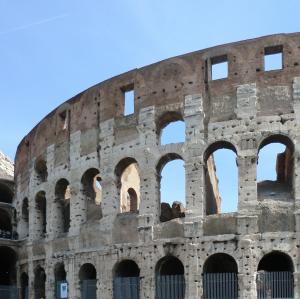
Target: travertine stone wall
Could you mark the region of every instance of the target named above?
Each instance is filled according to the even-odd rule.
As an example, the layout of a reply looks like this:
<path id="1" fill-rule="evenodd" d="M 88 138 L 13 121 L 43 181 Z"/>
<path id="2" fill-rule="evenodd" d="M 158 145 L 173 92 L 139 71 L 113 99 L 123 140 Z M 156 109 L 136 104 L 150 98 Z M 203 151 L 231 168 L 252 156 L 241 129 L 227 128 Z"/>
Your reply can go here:
<path id="1" fill-rule="evenodd" d="M 155 299 L 155 265 L 160 259 L 169 254 L 178 257 L 185 267 L 186 299 L 202 298 L 202 276 L 203 266 L 208 257 L 215 253 L 226 253 L 233 257 L 238 265 L 239 293 L 240 298 L 256 298 L 256 274 L 259 261 L 265 254 L 275 250 L 281 251 L 290 256 L 294 264 L 295 298 L 300 296 L 299 276 L 300 186 L 299 132 L 300 116 L 300 34 L 279 34 L 220 46 L 172 58 L 117 76 L 92 87 L 71 99 L 46 116 L 23 140 L 18 147 L 15 164 L 16 193 L 14 202 L 17 212 L 18 229 L 22 242 L 22 256 L 19 260 L 19 277 L 24 268 L 29 273 L 30 298 L 34 298 L 33 284 L 35 266 L 43 266 L 47 276 L 46 284 L 47 298 L 54 298 L 54 267 L 57 262 L 64 263 L 70 290 L 69 299 L 80 298 L 79 269 L 85 263 L 92 263 L 96 269 L 98 282 L 97 298 L 112 298 L 113 267 L 123 259 L 133 259 L 140 269 L 142 299 Z M 211 150 L 230 145 L 237 155 L 239 183 L 238 212 L 228 214 L 206 215 L 205 190 L 205 158 Z M 293 147 L 292 199 L 280 198 L 276 201 L 266 197 L 258 201 L 256 174 L 258 150 L 265 140 L 285 142 L 289 140 Z M 171 159 L 180 157 L 185 161 L 186 184 L 186 207 L 185 218 L 174 219 L 164 223 L 160 223 L 160 173 L 164 165 Z M 116 167 L 134 160 L 138 164 L 140 179 L 140 194 L 139 213 L 120 213 L 120 186 Z M 82 177 L 86 171 L 93 168 L 99 171 L 102 189 L 101 218 L 87 221 L 87 202 L 82 183 Z M 56 227 L 55 186 L 60 179 L 66 179 L 70 185 L 70 228 L 68 233 L 58 236 Z M 167 123 L 179 119 L 184 120 L 186 128 L 186 139 L 184 143 L 160 145 L 159 138 L 161 130 Z M 283 48 L 283 69 L 265 72 L 263 62 L 265 48 L 279 45 Z M 47 206 L 47 232 L 45 238 L 41 238 L 35 199 L 39 191 L 45 191 Z M 211 80 L 211 62 L 213 58 L 227 54 L 229 71 L 227 79 Z M 124 92 L 129 86 L 134 87 L 135 99 L 135 111 L 133 115 L 123 116 Z M 29 200 L 29 237 L 27 238 L 21 216 L 22 201 L 26 196 Z M 47 166 L 47 180 L 41 181 L 37 176 L 35 165 L 36 159 L 44 159 Z"/>

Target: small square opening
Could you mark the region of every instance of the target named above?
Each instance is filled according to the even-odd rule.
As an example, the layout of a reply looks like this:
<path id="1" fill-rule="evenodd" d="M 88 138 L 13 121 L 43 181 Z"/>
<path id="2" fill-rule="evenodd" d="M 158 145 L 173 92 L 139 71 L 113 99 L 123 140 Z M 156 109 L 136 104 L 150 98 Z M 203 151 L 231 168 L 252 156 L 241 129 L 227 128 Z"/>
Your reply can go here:
<path id="1" fill-rule="evenodd" d="M 127 87 L 122 89 L 124 96 L 124 116 L 126 116 L 134 113 L 134 89 L 133 85 L 131 85 Z"/>
<path id="2" fill-rule="evenodd" d="M 282 70 L 283 68 L 283 47 L 281 46 L 272 46 L 274 47 L 269 47 L 265 48 L 264 53 L 264 70 L 267 71 L 278 70 Z"/>
<path id="3" fill-rule="evenodd" d="M 216 80 L 228 78 L 228 62 L 227 55 L 222 55 L 224 56 L 220 56 L 211 58 L 211 78 L 212 80 Z"/>

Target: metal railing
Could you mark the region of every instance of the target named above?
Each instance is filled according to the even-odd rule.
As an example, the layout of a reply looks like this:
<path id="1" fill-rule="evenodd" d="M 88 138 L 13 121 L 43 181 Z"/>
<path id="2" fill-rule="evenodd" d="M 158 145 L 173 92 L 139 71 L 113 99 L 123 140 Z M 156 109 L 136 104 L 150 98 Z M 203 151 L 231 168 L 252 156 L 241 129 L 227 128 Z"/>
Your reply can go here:
<path id="1" fill-rule="evenodd" d="M 204 299 L 238 299 L 238 278 L 236 273 L 204 273 L 203 278 L 203 291 Z"/>
<path id="2" fill-rule="evenodd" d="M 114 278 L 114 299 L 138 299 L 140 298 L 139 294 L 140 288 L 140 278 L 138 277 L 116 277 L 118 278 Z"/>
<path id="3" fill-rule="evenodd" d="M 257 289 L 257 299 L 290 299 L 294 298 L 294 287 L 293 272 L 286 272 L 282 271 L 280 272 L 258 272 L 256 281 Z"/>
<path id="4" fill-rule="evenodd" d="M 156 294 L 155 298 L 158 299 L 184 299 L 185 297 L 185 282 L 184 275 L 158 275 L 156 278 Z"/>

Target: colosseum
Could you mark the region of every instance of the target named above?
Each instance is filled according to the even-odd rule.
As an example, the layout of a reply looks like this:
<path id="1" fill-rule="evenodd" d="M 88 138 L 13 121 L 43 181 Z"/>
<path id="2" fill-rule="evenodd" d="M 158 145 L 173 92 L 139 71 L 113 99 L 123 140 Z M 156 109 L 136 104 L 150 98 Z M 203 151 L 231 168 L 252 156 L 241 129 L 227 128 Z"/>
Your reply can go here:
<path id="1" fill-rule="evenodd" d="M 113 77 L 90 88 L 65 102 L 47 115 L 18 145 L 14 166 L 4 155 L 0 154 L 0 299 L 62 299 L 138 299 L 235 299 L 300 298 L 300 37 L 299 33 L 268 36 L 214 47 L 175 57 Z M 219 149 L 229 149 L 235 154 L 238 171 L 238 206 L 235 212 L 223 213 L 220 208 L 221 201 L 212 153 Z M 167 164 L 176 159 L 183 160 L 185 172 L 185 201 L 169 204 L 161 201 L 161 172 Z M 257 181 L 257 162 L 260 149 L 273 143 L 281 143 L 286 150 L 277 156 L 277 179 L 273 181 Z M 168 125 L 177 121 L 185 122 L 185 142 L 161 144 L 161 133 Z M 214 78 L 214 67 L 221 63 L 227 66 L 227 74 L 221 79 Z M 267 58 L 279 54 L 281 65 L 270 69 L 266 65 Z M 126 95 L 134 93 L 134 108 L 131 114 L 126 112 Z"/>

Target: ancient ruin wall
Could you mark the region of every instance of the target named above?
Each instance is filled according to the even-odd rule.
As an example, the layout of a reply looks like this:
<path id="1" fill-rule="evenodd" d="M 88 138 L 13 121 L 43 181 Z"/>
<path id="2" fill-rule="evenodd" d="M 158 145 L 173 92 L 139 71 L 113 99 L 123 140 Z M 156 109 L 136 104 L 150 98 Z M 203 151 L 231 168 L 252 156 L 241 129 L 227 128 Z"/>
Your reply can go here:
<path id="1" fill-rule="evenodd" d="M 18 148 L 15 164 L 16 195 L 15 200 L 20 237 L 25 238 L 24 245 L 19 254 L 20 271 L 29 272 L 29 283 L 33 284 L 33 272 L 38 265 L 44 267 L 47 275 L 47 298 L 51 298 L 54 291 L 53 278 L 53 268 L 57 262 L 64 262 L 70 285 L 70 298 L 76 298 L 79 291 L 78 271 L 84 262 L 94 264 L 97 270 L 99 298 L 111 298 L 112 288 L 113 266 L 123 259 L 132 259 L 138 264 L 143 278 L 142 298 L 154 298 L 154 269 L 158 260 L 168 254 L 178 257 L 185 266 L 186 298 L 199 298 L 202 294 L 202 284 L 201 275 L 205 261 L 210 254 L 221 252 L 229 254 L 236 260 L 239 270 L 240 298 L 256 298 L 255 276 L 260 258 L 272 250 L 283 251 L 291 257 L 295 268 L 294 281 L 298 281 L 299 262 L 300 198 L 299 178 L 300 72 L 300 34 L 279 34 L 220 46 L 179 56 L 117 76 L 90 88 L 61 105 L 42 120 L 23 140 Z M 205 188 L 205 162 L 210 153 L 217 148 L 228 148 L 236 151 L 239 174 L 238 213 L 206 215 Z M 275 199 L 268 198 L 268 185 L 262 190 L 262 196 L 258 198 L 256 177 L 257 155 L 261 146 L 273 141 L 282 142 L 291 149 L 293 163 L 290 187 L 287 193 L 279 193 Z M 161 169 L 169 161 L 179 157 L 184 160 L 186 176 L 186 206 L 185 217 L 165 222 L 160 222 L 160 203 L 159 184 Z M 132 162 L 138 165 L 140 179 L 139 208 L 133 213 L 121 213 L 120 200 L 120 175 Z M 56 221 L 62 208 L 57 208 L 58 197 L 55 186 L 60 179 L 65 179 L 70 189 L 70 227 L 68 232 L 58 232 Z M 175 120 L 184 120 L 186 128 L 186 139 L 184 143 L 160 145 L 159 138 L 162 127 Z M 95 191 L 85 183 L 89 173 L 98 174 L 101 178 L 102 197 L 98 217 L 88 220 L 88 205 Z M 264 54 L 273 52 L 283 53 L 283 66 L 281 70 L 264 71 Z M 228 78 L 212 81 L 211 74 L 212 64 L 221 61 L 228 61 Z M 134 113 L 124 117 L 124 95 L 127 90 L 134 90 Z M 27 230 L 21 223 L 23 198 L 29 198 L 29 221 Z M 45 233 L 41 231 L 41 214 L 45 209 L 47 217 Z M 300 296 L 298 283 L 295 285 L 296 298 Z M 38 205 L 42 197 L 46 206 L 42 207 Z"/>

